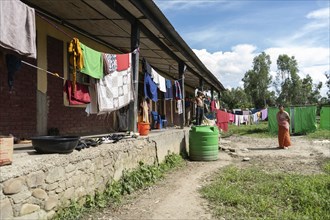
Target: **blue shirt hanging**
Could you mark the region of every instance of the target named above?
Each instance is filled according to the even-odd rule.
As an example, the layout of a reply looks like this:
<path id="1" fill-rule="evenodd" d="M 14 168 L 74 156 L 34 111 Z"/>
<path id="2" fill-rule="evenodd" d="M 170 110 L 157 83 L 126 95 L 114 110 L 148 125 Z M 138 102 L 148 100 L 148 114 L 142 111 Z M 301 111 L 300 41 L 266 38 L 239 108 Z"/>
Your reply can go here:
<path id="1" fill-rule="evenodd" d="M 171 80 L 167 79 L 166 80 L 166 93 L 164 93 L 164 96 L 165 100 L 169 100 L 173 99 L 173 89 Z"/>
<path id="2" fill-rule="evenodd" d="M 150 98 L 152 101 L 157 102 L 158 100 L 158 88 L 156 83 L 152 80 L 150 75 L 147 73 L 145 73 L 144 78 L 144 90 L 145 96 L 146 98 Z"/>

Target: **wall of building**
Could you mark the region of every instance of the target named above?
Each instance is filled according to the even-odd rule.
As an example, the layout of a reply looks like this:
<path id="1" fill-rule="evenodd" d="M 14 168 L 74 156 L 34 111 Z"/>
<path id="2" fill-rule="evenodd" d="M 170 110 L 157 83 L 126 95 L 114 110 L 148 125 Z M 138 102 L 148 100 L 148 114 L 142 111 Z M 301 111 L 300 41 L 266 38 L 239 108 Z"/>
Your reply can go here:
<path id="1" fill-rule="evenodd" d="M 12 134 L 16 137 L 21 138 L 27 138 L 38 135 L 47 135 L 50 129 L 57 129 L 61 135 L 84 135 L 108 133 L 112 131 L 116 130 L 116 113 L 98 116 L 94 115 L 88 116 L 85 112 L 85 106 L 81 107 L 75 107 L 69 106 L 66 99 L 66 95 L 63 91 L 64 80 L 46 73 L 45 71 L 31 67 L 22 64 L 21 69 L 15 74 L 15 85 L 13 93 L 9 93 L 7 83 L 7 73 L 3 56 L 0 55 L 0 117 L 0 134 L 5 135 Z M 36 16 L 37 38 L 37 60 L 30 59 L 26 59 L 26 61 L 41 68 L 58 74 L 66 79 L 68 78 L 68 57 L 67 46 L 73 36 L 77 37 L 86 45 L 96 50 L 111 53 L 115 53 L 111 49 L 58 24 L 52 25 L 53 22 L 45 21 L 42 17 Z M 169 124 L 180 125 L 179 115 L 175 113 L 176 105 L 175 101 L 166 101 L 166 104 L 160 105 L 166 108 L 166 114 Z M 140 73 L 140 81 L 144 79 Z"/>
<path id="2" fill-rule="evenodd" d="M 37 111 L 36 104 L 37 96 L 36 98 L 37 77 L 37 73 L 36 69 L 30 67 L 22 64 L 19 70 L 15 73 L 13 90 L 9 91 L 7 70 L 5 58 L 6 51 L 0 51 L 0 135 L 6 135 L 11 134 L 15 136 L 28 137 L 36 133 L 36 125 Z M 36 65 L 36 60 L 25 58 L 23 60 Z"/>
<path id="3" fill-rule="evenodd" d="M 75 151 L 69 154 L 37 154 L 33 152 L 14 154 L 13 164 L 11 165 L 0 167 L 0 219 L 50 219 L 60 208 L 67 207 L 71 201 L 84 201 L 84 196 L 89 195 L 93 195 L 99 191 L 103 191 L 107 183 L 120 178 L 124 170 L 136 168 L 141 160 L 146 164 L 162 163 L 168 153 L 181 153 L 185 154 L 188 147 L 189 131 L 172 129 L 149 135 L 149 137 L 134 139 L 123 139 L 115 144 L 103 144 L 97 147 L 84 149 L 81 151 Z"/>

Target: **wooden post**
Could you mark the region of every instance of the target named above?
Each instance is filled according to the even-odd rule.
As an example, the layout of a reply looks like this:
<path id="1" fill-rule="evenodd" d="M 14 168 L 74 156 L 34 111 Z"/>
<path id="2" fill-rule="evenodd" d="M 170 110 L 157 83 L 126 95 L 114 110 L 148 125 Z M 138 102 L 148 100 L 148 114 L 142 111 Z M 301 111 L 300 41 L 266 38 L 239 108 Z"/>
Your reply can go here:
<path id="1" fill-rule="evenodd" d="M 134 101 L 130 103 L 129 116 L 129 130 L 134 132 L 135 134 L 137 131 L 137 127 L 138 107 L 138 91 L 139 71 L 139 53 L 138 49 L 140 44 L 140 30 L 138 22 L 138 20 L 134 20 L 136 21 L 131 25 L 131 50 L 134 51 L 135 49 L 135 53 L 132 53 L 132 69 L 133 81 L 134 97 Z"/>
<path id="2" fill-rule="evenodd" d="M 199 87 L 201 88 L 199 88 L 202 92 L 204 89 L 204 81 L 201 77 L 199 80 Z"/>
<path id="3" fill-rule="evenodd" d="M 214 97 L 214 93 L 213 95 L 214 91 L 213 87 L 211 87 L 211 101 L 213 101 Z"/>
<path id="4" fill-rule="evenodd" d="M 179 79 L 181 79 L 181 84 L 182 100 L 182 114 L 180 116 L 180 125 L 181 129 L 183 129 L 185 124 L 185 94 L 184 77 L 185 65 L 183 61 L 181 61 L 177 64 L 179 64 Z"/>

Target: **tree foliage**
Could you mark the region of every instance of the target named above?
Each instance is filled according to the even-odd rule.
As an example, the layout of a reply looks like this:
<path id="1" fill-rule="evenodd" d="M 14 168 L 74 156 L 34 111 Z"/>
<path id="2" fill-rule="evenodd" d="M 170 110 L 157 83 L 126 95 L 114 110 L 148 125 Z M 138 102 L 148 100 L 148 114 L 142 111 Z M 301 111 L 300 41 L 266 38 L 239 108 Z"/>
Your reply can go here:
<path id="1" fill-rule="evenodd" d="M 325 72 L 325 76 L 327 77 L 326 85 L 328 89 L 327 94 L 329 102 L 330 102 L 330 72 L 326 73 Z"/>
<path id="2" fill-rule="evenodd" d="M 253 68 L 245 73 L 244 77 L 242 80 L 244 83 L 244 91 L 249 97 L 256 108 L 261 108 L 266 106 L 266 101 L 272 96 L 268 90 L 272 80 L 270 73 L 270 67 L 271 63 L 270 56 L 263 52 L 254 58 L 253 63 Z"/>
<path id="3" fill-rule="evenodd" d="M 222 106 L 229 109 L 238 108 L 262 108 L 267 106 L 273 106 L 280 103 L 287 106 L 294 105 L 319 104 L 325 104 L 330 103 L 330 73 L 325 73 L 327 80 L 326 85 L 328 89 L 327 93 L 327 97 L 321 97 L 320 92 L 323 83 L 314 84 L 311 76 L 308 73 L 303 79 L 298 75 L 299 71 L 298 64 L 294 56 L 289 57 L 287 54 L 279 55 L 277 62 L 277 73 L 274 81 L 272 82 L 272 78 L 270 74 L 270 64 L 271 66 L 270 56 L 263 52 L 253 59 L 253 67 L 246 72 L 242 80 L 244 84 L 244 89 L 240 88 L 233 88 L 222 93 Z M 271 91 L 269 88 L 273 82 L 276 91 Z"/>
<path id="4" fill-rule="evenodd" d="M 276 102 L 288 105 L 296 105 L 315 104 L 321 99 L 320 90 L 322 86 L 322 82 L 317 84 L 313 84 L 313 80 L 308 73 L 305 78 L 301 79 L 298 74 L 299 70 L 297 61 L 296 61 L 294 56 L 290 57 L 285 54 L 279 56 L 277 60 L 277 74 L 276 79 L 274 83 L 278 97 Z"/>
<path id="5" fill-rule="evenodd" d="M 221 100 L 223 101 L 222 106 L 229 109 L 240 108 L 251 108 L 252 106 L 251 102 L 249 101 L 248 97 L 242 88 L 238 87 L 239 88 L 232 88 L 231 90 L 227 90 L 224 92 L 223 92 Z"/>

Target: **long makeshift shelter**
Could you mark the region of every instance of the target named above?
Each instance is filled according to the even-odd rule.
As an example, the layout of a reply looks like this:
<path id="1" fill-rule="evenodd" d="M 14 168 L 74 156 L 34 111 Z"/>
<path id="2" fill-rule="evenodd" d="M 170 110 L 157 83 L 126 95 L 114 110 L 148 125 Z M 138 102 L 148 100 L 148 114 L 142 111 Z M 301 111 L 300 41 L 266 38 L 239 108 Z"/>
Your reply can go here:
<path id="1" fill-rule="evenodd" d="M 114 53 L 128 53 L 138 49 L 139 53 L 133 55 L 133 80 L 136 94 L 138 92 L 139 72 L 141 72 L 141 63 L 143 57 L 157 72 L 167 78 L 174 80 L 180 79 L 184 92 L 193 93 L 196 88 L 219 93 L 225 89 L 217 78 L 210 72 L 186 43 L 153 1 L 147 0 L 68 0 L 64 1 L 50 0 L 20 0 L 36 10 L 37 42 L 37 60 L 27 59 L 28 62 L 44 69 L 59 72 L 61 77 L 67 78 L 68 64 L 67 45 L 70 41 L 69 37 L 79 37 L 100 51 L 110 51 Z M 31 82 L 36 84 L 37 96 L 24 101 L 34 110 L 29 114 L 36 114 L 36 124 L 31 123 L 25 127 L 29 132 L 21 131 L 22 136 L 26 136 L 38 134 L 45 134 L 50 127 L 57 127 L 58 118 L 66 118 L 59 112 L 63 110 L 57 108 L 52 110 L 50 106 L 55 102 L 48 98 L 55 92 L 51 89 L 57 82 L 38 69 L 35 77 L 29 75 Z M 136 121 L 138 105 L 137 97 L 130 105 L 130 130 L 136 130 Z M 0 127 L 7 127 L 9 132 L 17 125 L 12 122 L 10 113 L 19 117 L 21 113 L 11 113 L 8 108 L 10 118 L 6 121 L 1 118 Z M 78 114 L 83 115 L 76 110 L 70 118 L 73 124 L 79 120 Z M 81 129 L 82 133 L 87 133 L 93 125 L 89 122 L 87 128 Z M 105 129 L 103 125 L 99 127 L 92 132 L 101 132 Z M 2 105 L 9 106 L 13 103 L 7 99 Z M 66 133 L 76 133 L 73 125 Z M 185 118 L 183 113 L 180 122 L 182 126 Z M 24 108 L 24 104 L 18 103 L 14 105 Z M 22 72 L 33 72 L 29 69 Z M 12 128 L 6 124 L 13 124 Z M 33 107 L 33 102 L 38 104 Z M 3 93 L 3 98 L 7 95 Z"/>

